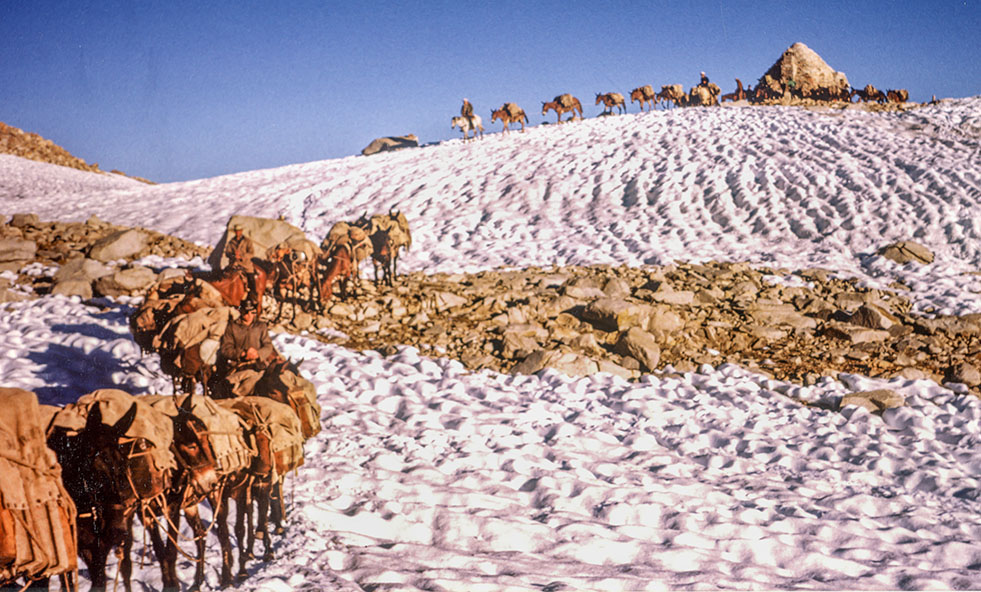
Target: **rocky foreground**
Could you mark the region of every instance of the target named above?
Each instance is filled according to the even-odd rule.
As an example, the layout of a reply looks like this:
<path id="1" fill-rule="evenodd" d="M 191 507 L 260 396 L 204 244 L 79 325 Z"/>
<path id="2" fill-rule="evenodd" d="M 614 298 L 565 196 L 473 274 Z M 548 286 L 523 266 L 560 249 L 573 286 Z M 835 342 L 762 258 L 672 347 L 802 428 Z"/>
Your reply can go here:
<path id="1" fill-rule="evenodd" d="M 342 300 L 335 296 L 323 312 L 267 302 L 266 316 L 275 330 L 302 333 L 352 348 L 391 351 L 398 345 L 412 345 L 429 354 L 457 359 L 469 368 L 532 374 L 548 366 L 574 376 L 606 371 L 633 380 L 647 372 L 692 371 L 702 364 L 735 363 L 778 379 L 808 384 L 843 372 L 869 376 L 923 378 L 964 385 L 960 387 L 981 396 L 981 314 L 930 318 L 913 314 L 903 286 L 887 291 L 865 288 L 823 269 L 788 270 L 753 267 L 743 263 L 714 262 L 637 268 L 601 266 L 496 270 L 467 275 L 413 273 L 401 276 L 393 289 L 362 279 L 354 297 Z M 34 215 L 18 215 L 0 227 L 0 278 L 0 302 L 32 298 L 48 293 L 92 297 L 140 296 L 156 281 L 158 269 L 133 263 L 151 256 L 205 259 L 210 249 L 148 230 L 119 227 L 94 219 L 81 223 L 40 222 Z M 930 256 L 911 247 L 891 254 L 926 261 Z"/>

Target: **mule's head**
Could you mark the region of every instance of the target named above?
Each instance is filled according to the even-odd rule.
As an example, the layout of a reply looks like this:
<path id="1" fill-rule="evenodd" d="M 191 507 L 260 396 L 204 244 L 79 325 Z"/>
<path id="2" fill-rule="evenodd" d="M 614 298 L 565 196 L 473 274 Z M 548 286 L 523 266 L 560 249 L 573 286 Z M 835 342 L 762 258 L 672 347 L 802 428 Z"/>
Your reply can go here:
<path id="1" fill-rule="evenodd" d="M 184 471 L 187 482 L 195 494 L 204 495 L 212 491 L 218 483 L 217 462 L 208 435 L 207 425 L 191 411 L 193 397 L 189 394 L 178 408 L 178 412 L 174 419 L 174 433 L 173 450 L 180 468 Z"/>

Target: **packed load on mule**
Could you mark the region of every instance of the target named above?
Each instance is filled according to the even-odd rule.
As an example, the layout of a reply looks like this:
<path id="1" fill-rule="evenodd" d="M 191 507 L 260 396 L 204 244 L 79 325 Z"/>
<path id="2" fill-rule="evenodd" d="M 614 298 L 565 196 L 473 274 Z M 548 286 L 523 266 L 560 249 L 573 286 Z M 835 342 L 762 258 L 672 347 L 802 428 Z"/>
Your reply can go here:
<path id="1" fill-rule="evenodd" d="M 109 552 L 116 548 L 121 548 L 120 572 L 127 582 L 132 569 L 129 551 L 132 541 L 131 527 L 135 515 L 145 513 L 162 500 L 177 464 L 171 448 L 174 433 L 173 422 L 165 415 L 125 392 L 113 389 L 102 389 L 81 397 L 77 401 L 62 408 L 42 406 L 42 412 L 46 418 L 48 447 L 54 450 L 63 469 L 62 476 L 65 487 L 78 508 L 78 530 L 77 549 L 87 566 L 93 588 L 101 589 L 106 587 L 106 562 Z"/>
<path id="2" fill-rule="evenodd" d="M 557 123 L 562 123 L 561 117 L 563 113 L 572 112 L 572 116 L 569 120 L 575 119 L 578 113 L 579 120 L 583 118 L 581 103 L 578 99 L 570 94 L 566 93 L 556 97 L 550 102 L 543 102 L 541 114 L 544 116 L 548 110 L 554 110 L 557 116 Z"/>
<path id="3" fill-rule="evenodd" d="M 404 214 L 392 207 L 388 214 L 377 214 L 368 218 L 367 212 L 354 224 L 367 232 L 372 246 L 371 254 L 375 271 L 375 284 L 382 282 L 392 287 L 397 273 L 397 263 L 401 250 L 407 250 L 411 247 L 412 241 L 409 224 Z"/>
<path id="4" fill-rule="evenodd" d="M 625 100 L 622 94 L 615 92 L 611 92 L 609 93 L 597 93 L 595 104 L 598 105 L 603 102 L 604 106 L 604 114 L 610 115 L 615 106 L 621 114 L 626 112 Z"/>
<path id="5" fill-rule="evenodd" d="M 76 547 L 76 505 L 63 484 L 61 467 L 53 451 L 47 447 L 44 422 L 35 393 L 15 388 L 0 388 L 0 404 L 4 411 L 0 415 L 0 549 L 0 589 L 19 589 L 33 581 L 58 576 L 62 581 L 62 590 L 76 589 L 77 552 Z"/>
<path id="6" fill-rule="evenodd" d="M 241 397 L 219 401 L 220 405 L 235 412 L 253 429 L 256 436 L 258 454 L 253 465 L 253 469 L 259 488 L 257 495 L 258 519 L 254 537 L 264 541 L 264 558 L 271 558 L 271 542 L 266 526 L 266 515 L 276 525 L 275 533 L 283 534 L 286 511 L 282 485 L 286 475 L 303 465 L 303 434 L 299 419 L 289 406 L 264 397 Z M 254 538 L 250 534 L 248 548 L 250 554 Z"/>
<path id="7" fill-rule="evenodd" d="M 649 105 L 649 110 L 653 110 L 656 106 L 657 102 L 657 95 L 651 85 L 646 85 L 632 90 L 630 95 L 632 103 L 636 101 L 640 103 L 641 111 L 644 111 L 645 105 Z"/>
<path id="8" fill-rule="evenodd" d="M 158 557 L 165 556 L 161 563 L 164 587 L 175 587 L 179 585 L 175 562 L 180 536 L 177 527 L 181 512 L 192 529 L 197 551 L 197 560 L 194 585 L 197 589 L 204 583 L 205 571 L 204 561 L 207 530 L 199 514 L 198 504 L 207 499 L 216 515 L 217 533 L 223 551 L 232 549 L 228 538 L 227 513 L 222 512 L 226 481 L 233 480 L 250 466 L 256 452 L 247 445 L 239 418 L 208 397 L 189 395 L 181 399 L 159 395 L 146 395 L 138 398 L 164 414 L 174 422 L 174 440 L 172 447 L 179 467 L 166 494 L 167 505 L 153 508 L 156 514 L 166 517 L 167 541 L 161 538 L 157 523 L 143 519 Z M 222 570 L 226 585 L 231 583 L 231 565 Z"/>
<path id="9" fill-rule="evenodd" d="M 322 256 L 317 260 L 316 274 L 319 292 L 322 306 L 332 298 L 333 282 L 339 281 L 342 299 L 348 295 L 348 282 L 353 279 L 356 285 L 360 283 L 360 263 L 372 255 L 372 244 L 365 229 L 353 223 L 339 221 L 332 226 L 320 245 Z"/>
<path id="10" fill-rule="evenodd" d="M 503 123 L 503 130 L 505 133 L 509 131 L 509 125 L 512 123 L 520 123 L 522 133 L 528 120 L 524 110 L 512 102 L 506 102 L 498 109 L 491 111 L 492 122 L 499 120 Z"/>
<path id="11" fill-rule="evenodd" d="M 314 242 L 302 237 L 295 236 L 274 246 L 269 252 L 270 261 L 275 265 L 271 292 L 274 298 L 280 302 L 279 310 L 276 316 L 277 321 L 282 317 L 284 303 L 290 299 L 292 306 L 294 319 L 295 319 L 298 305 L 313 310 L 317 299 L 318 282 L 315 281 L 317 261 L 322 257 L 322 251 Z"/>

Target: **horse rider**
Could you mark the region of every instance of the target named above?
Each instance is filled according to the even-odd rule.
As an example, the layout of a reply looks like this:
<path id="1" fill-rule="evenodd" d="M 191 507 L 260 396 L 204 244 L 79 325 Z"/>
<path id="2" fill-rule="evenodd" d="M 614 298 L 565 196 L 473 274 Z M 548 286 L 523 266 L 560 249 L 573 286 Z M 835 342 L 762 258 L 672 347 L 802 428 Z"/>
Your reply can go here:
<path id="1" fill-rule="evenodd" d="M 220 341 L 216 371 L 220 381 L 227 383 L 230 392 L 237 397 L 251 395 L 266 368 L 274 361 L 281 358 L 270 340 L 267 324 L 257 319 L 257 308 L 254 301 L 245 298 L 239 306 L 239 318 L 229 321 Z"/>
<path id="2" fill-rule="evenodd" d="M 230 260 L 225 270 L 236 270 L 242 273 L 246 280 L 248 291 L 247 299 L 254 299 L 257 294 L 255 270 L 252 260 L 254 253 L 254 246 L 253 241 L 243 234 L 244 227 L 240 224 L 234 224 L 231 229 L 235 235 L 225 244 L 224 255 Z"/>
<path id="3" fill-rule="evenodd" d="M 470 126 L 470 129 L 474 129 L 473 114 L 473 107 L 467 98 L 463 98 L 463 103 L 461 107 L 461 115 L 467 119 Z"/>
<path id="4" fill-rule="evenodd" d="M 700 82 L 699 86 L 708 86 L 709 82 L 709 80 L 705 72 L 703 71 L 701 72 L 700 73 Z"/>

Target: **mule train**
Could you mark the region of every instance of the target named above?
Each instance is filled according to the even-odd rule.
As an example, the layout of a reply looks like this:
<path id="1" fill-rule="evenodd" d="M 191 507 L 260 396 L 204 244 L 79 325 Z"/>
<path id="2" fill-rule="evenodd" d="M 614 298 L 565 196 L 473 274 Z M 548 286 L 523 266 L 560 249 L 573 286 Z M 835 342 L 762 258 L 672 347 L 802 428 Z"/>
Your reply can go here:
<path id="1" fill-rule="evenodd" d="M 95 391 L 62 408 L 38 404 L 36 394 L 19 389 L 0 388 L 0 403 L 6 411 L 0 419 L 0 438 L 18 445 L 0 457 L 0 508 L 0 588 L 45 588 L 48 578 L 59 577 L 62 590 L 76 590 L 79 556 L 87 568 L 92 589 L 107 589 L 106 560 L 114 548 L 119 559 L 116 577 L 131 591 L 133 527 L 138 518 L 150 538 L 165 590 L 181 590 L 176 566 L 178 554 L 191 558 L 195 565 L 194 586 L 199 589 L 205 582 L 205 555 L 208 530 L 198 515 L 199 503 L 208 502 L 214 515 L 212 523 L 221 548 L 220 586 L 228 586 L 247 575 L 246 566 L 258 538 L 264 542 L 263 560 L 273 559 L 269 523 L 276 533 L 284 533 L 285 504 L 281 486 L 286 475 L 303 464 L 303 442 L 319 430 L 319 424 L 307 426 L 290 406 L 266 397 L 252 396 L 217 401 L 205 396 L 135 396 L 112 388 Z M 227 519 L 232 499 L 236 502 L 235 534 L 238 542 L 238 571 L 233 571 L 233 551 Z M 182 515 L 193 531 L 194 555 L 182 547 L 178 523 Z M 166 534 L 161 536 L 159 521 L 164 522 Z"/>

